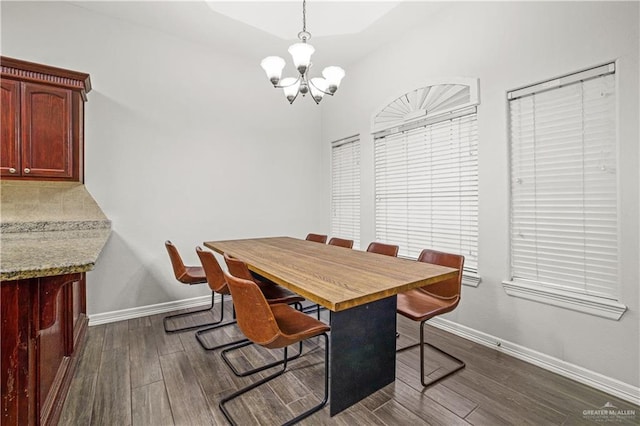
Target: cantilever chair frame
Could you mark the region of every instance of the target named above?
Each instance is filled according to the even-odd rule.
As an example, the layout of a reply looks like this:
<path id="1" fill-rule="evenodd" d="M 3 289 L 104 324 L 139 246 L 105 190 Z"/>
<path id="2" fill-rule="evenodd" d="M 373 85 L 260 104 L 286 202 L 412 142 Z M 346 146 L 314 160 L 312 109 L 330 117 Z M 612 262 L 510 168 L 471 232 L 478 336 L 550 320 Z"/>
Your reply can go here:
<path id="1" fill-rule="evenodd" d="M 432 344 L 425 341 L 424 334 L 425 325 L 428 320 L 440 314 L 435 314 L 429 316 L 420 322 L 420 342 L 400 348 L 395 351 L 398 353 L 411 349 L 417 346 L 420 346 L 420 376 L 422 387 L 428 387 L 438 382 L 462 369 L 466 366 L 465 362 L 455 356 Z M 425 380 L 424 361 L 424 346 L 427 345 L 450 359 L 456 362 L 456 366 L 437 378 L 427 381 Z M 460 256 L 462 260 L 458 279 L 458 297 L 453 308 L 452 308 L 446 312 L 453 310 L 459 302 L 459 291 L 461 287 L 462 274 L 463 274 L 462 268 L 464 263 L 464 256 Z M 421 252 L 418 262 L 426 253 L 443 254 L 447 254 L 445 253 L 426 249 Z M 398 313 L 404 315 L 399 308 Z M 398 332 L 395 336 L 399 337 Z"/>
<path id="2" fill-rule="evenodd" d="M 224 323 L 216 324 L 205 327 L 198 330 L 195 334 L 196 339 L 202 348 L 207 351 L 212 351 L 223 348 L 241 344 L 248 341 L 246 338 L 224 343 L 218 344 L 213 346 L 209 346 L 201 336 L 205 333 L 207 333 L 213 330 L 231 325 L 237 324 L 237 320 L 235 318 L 235 310 L 233 314 L 234 319 Z M 221 309 L 224 309 L 224 295 L 221 295 Z"/>
<path id="3" fill-rule="evenodd" d="M 424 327 L 428 319 L 420 322 L 420 342 L 401 348 L 397 349 L 396 352 L 402 352 L 420 345 L 420 367 L 421 383 L 425 388 L 438 382 L 462 369 L 466 367 L 466 363 L 453 355 L 430 343 L 425 341 L 424 336 Z M 447 371 L 445 374 L 429 381 L 425 381 L 424 360 L 424 344 L 439 352 L 449 358 L 457 362 L 456 367 Z"/>
<path id="4" fill-rule="evenodd" d="M 221 315 L 219 319 L 212 322 L 203 323 L 195 325 L 176 328 L 168 328 L 168 321 L 177 318 L 186 317 L 206 312 L 213 311 L 215 303 L 215 292 L 211 291 L 211 305 L 206 308 L 167 316 L 163 318 L 163 325 L 166 333 L 172 333 L 192 330 L 204 327 L 214 326 L 223 322 L 224 310 L 221 310 Z M 185 266 L 179 253 L 175 245 L 169 240 L 165 240 L 165 246 L 169 254 L 176 280 L 184 284 L 198 284 L 207 283 L 206 277 L 201 280 L 196 280 L 192 282 L 186 282 L 182 280 L 183 276 L 188 274 L 188 267 Z M 182 274 L 178 274 L 178 270 L 183 270 Z M 172 256 L 172 250 L 174 251 Z"/>
<path id="5" fill-rule="evenodd" d="M 232 418 L 225 406 L 226 403 L 282 375 L 286 372 L 288 361 L 294 358 L 287 358 L 287 347 L 284 348 L 283 360 L 273 364 L 275 365 L 282 364 L 282 369 L 273 374 L 268 376 L 229 395 L 220 400 L 219 407 L 227 420 L 232 425 L 238 425 Z M 295 417 L 295 418 L 286 422 L 283 426 L 287 426 L 292 425 L 298 422 L 323 408 L 326 404 L 328 400 L 329 378 L 329 342 L 327 333 L 323 333 L 317 336 L 324 336 L 325 348 L 325 357 L 324 392 L 322 401 L 317 405 Z"/>
<path id="6" fill-rule="evenodd" d="M 284 361 L 279 360 L 245 371 L 241 371 L 236 368 L 228 357 L 227 354 L 228 352 L 247 346 L 255 344 L 247 339 L 243 341 L 222 351 L 221 356 L 226 364 L 237 377 L 245 377 L 265 370 L 282 364 L 285 364 L 289 361 L 299 358 L 302 354 L 303 346 L 301 340 L 299 343 L 298 353 L 287 359 L 287 352 L 285 347 L 285 352 Z"/>

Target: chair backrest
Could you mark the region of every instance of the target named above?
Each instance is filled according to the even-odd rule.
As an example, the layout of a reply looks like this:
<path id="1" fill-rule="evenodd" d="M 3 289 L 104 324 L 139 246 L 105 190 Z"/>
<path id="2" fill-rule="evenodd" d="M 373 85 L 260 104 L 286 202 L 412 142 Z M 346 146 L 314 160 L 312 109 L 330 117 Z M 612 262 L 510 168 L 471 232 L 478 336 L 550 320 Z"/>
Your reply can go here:
<path id="1" fill-rule="evenodd" d="M 184 278 L 187 274 L 187 270 L 179 253 L 176 247 L 172 243 L 170 240 L 165 241 L 165 246 L 168 252 L 173 269 L 175 277 L 177 280 L 182 282 Z"/>
<path id="2" fill-rule="evenodd" d="M 428 263 L 459 269 L 459 273 L 456 277 L 420 288 L 427 293 L 442 299 L 452 299 L 460 296 L 461 292 L 461 283 L 463 274 L 464 256 L 460 255 L 447 253 L 428 249 L 423 249 L 418 258 L 418 261 Z"/>
<path id="3" fill-rule="evenodd" d="M 200 260 L 206 276 L 208 284 L 211 290 L 223 294 L 228 294 L 228 290 L 223 271 L 220 265 L 212 252 L 203 250 L 200 246 L 196 246 L 196 252 Z"/>
<path id="4" fill-rule="evenodd" d="M 369 252 L 381 254 L 394 257 L 398 257 L 397 256 L 399 250 L 399 246 L 393 245 L 377 242 L 371 242 L 367 248 L 367 252 Z"/>
<path id="5" fill-rule="evenodd" d="M 333 237 L 329 240 L 328 244 L 331 245 L 343 247 L 348 248 L 352 248 L 353 246 L 354 241 L 352 240 L 339 238 L 337 237 Z"/>
<path id="6" fill-rule="evenodd" d="M 235 277 L 242 279 L 247 280 L 253 281 L 253 278 L 247 266 L 244 262 L 225 253 L 224 252 L 224 257 L 229 273 Z"/>
<path id="7" fill-rule="evenodd" d="M 272 311 L 261 290 L 253 281 L 236 277 L 224 271 L 224 275 L 232 295 L 238 325 L 247 338 L 255 343 L 265 346 L 277 339 L 281 333 Z"/>
<path id="8" fill-rule="evenodd" d="M 309 233 L 305 238 L 307 241 L 311 241 L 320 243 L 324 244 L 327 240 L 327 235 L 325 235 Z"/>

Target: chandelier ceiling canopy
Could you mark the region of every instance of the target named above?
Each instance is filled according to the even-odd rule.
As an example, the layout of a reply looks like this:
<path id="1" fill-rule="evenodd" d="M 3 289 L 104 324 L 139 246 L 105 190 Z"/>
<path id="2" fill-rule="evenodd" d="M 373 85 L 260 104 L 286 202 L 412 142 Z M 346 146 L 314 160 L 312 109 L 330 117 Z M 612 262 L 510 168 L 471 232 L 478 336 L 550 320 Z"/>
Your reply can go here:
<path id="1" fill-rule="evenodd" d="M 302 17 L 303 24 L 302 30 L 298 35 L 300 42 L 294 44 L 289 47 L 288 51 L 299 74 L 297 77 L 291 77 L 281 78 L 283 69 L 285 65 L 285 60 L 278 56 L 268 56 L 261 61 L 261 65 L 274 87 L 283 89 L 288 102 L 293 103 L 300 93 L 303 97 L 310 92 L 313 99 L 317 104 L 322 100 L 324 95 L 332 95 L 336 92 L 345 73 L 343 69 L 337 66 L 327 66 L 322 72 L 322 77 L 309 78 L 309 71 L 312 66 L 311 56 L 315 51 L 314 47 L 306 42 L 312 37 L 306 29 L 306 0 L 303 0 Z"/>

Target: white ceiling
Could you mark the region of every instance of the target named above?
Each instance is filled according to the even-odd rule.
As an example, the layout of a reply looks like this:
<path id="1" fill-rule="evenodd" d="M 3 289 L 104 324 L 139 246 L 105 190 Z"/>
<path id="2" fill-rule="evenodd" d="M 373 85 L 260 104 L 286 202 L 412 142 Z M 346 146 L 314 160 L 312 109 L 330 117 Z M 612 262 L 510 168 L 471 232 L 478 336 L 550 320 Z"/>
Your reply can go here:
<path id="1" fill-rule="evenodd" d="M 199 0 L 195 1 L 71 1 L 73 5 L 104 15 L 195 42 L 209 45 L 217 51 L 246 58 L 258 64 L 263 57 L 271 55 L 283 56 L 289 62 L 287 49 L 302 28 L 302 1 L 234 1 L 220 2 Z M 402 36 L 407 30 L 430 21 L 446 6 L 447 2 L 411 1 L 343 1 L 309 0 L 307 4 L 307 29 L 313 36 L 311 43 L 315 46 L 314 62 L 323 66 L 334 65 L 347 66 L 388 41 Z"/>
<path id="2" fill-rule="evenodd" d="M 306 7 L 306 15 L 307 31 L 316 37 L 359 33 L 368 27 L 399 4 L 401 0 L 372 2 L 354 1 L 341 2 L 322 0 L 309 0 Z M 276 36 L 284 40 L 291 40 L 296 38 L 298 32 L 302 30 L 302 1 L 297 0 L 275 2 L 267 1 L 252 4 L 247 8 L 247 2 L 239 1 L 207 1 L 209 7 L 216 12 Z"/>

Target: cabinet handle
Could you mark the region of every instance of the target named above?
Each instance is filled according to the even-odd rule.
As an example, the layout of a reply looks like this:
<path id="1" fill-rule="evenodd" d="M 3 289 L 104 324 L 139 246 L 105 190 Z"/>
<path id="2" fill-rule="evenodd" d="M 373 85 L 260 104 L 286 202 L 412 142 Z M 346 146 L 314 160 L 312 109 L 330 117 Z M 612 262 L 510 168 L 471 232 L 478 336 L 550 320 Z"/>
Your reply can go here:
<path id="1" fill-rule="evenodd" d="M 9 168 L 9 173 L 13 174 L 16 173 L 16 169 L 14 168 Z"/>
<path id="2" fill-rule="evenodd" d="M 24 171 L 24 173 L 28 174 L 28 172 L 29 174 L 31 170 L 30 169 L 30 168 L 25 168 Z"/>

